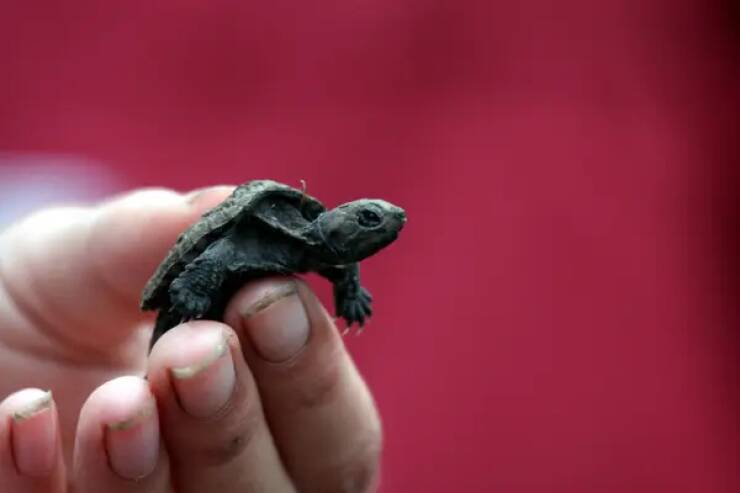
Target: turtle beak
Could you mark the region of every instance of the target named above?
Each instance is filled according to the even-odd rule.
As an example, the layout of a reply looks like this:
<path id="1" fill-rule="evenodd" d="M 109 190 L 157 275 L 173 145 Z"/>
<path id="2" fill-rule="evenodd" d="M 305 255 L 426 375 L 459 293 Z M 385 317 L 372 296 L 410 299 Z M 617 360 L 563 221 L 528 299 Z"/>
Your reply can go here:
<path id="1" fill-rule="evenodd" d="M 396 231 L 400 231 L 404 226 L 407 220 L 407 215 L 403 209 L 394 205 L 390 205 L 390 215 L 391 216 L 393 225 L 395 226 Z"/>
<path id="2" fill-rule="evenodd" d="M 392 229 L 400 231 L 406 222 L 407 218 L 405 211 L 401 208 L 391 203 L 381 199 L 374 199 L 373 202 L 384 211 L 384 214 L 387 222 L 390 223 Z"/>
<path id="3" fill-rule="evenodd" d="M 393 225 L 397 236 L 398 234 L 403 228 L 407 220 L 406 214 L 402 209 L 398 208 L 397 211 L 394 211 L 393 218 Z"/>

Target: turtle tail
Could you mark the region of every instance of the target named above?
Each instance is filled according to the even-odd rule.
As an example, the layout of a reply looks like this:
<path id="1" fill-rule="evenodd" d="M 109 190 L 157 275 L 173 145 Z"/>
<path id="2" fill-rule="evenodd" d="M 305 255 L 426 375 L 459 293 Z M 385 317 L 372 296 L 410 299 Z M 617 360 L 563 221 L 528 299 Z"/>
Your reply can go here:
<path id="1" fill-rule="evenodd" d="M 149 348 L 150 353 L 152 348 L 159 338 L 166 332 L 177 325 L 181 322 L 181 316 L 177 313 L 175 311 L 164 308 L 159 310 L 154 329 L 151 338 Z"/>

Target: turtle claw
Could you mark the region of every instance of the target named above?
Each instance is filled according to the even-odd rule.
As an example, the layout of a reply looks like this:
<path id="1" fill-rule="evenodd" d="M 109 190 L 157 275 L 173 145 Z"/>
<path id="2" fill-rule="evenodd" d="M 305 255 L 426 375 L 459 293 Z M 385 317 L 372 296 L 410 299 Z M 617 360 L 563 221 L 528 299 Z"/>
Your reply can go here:
<path id="1" fill-rule="evenodd" d="M 344 318 L 347 324 L 347 330 L 348 332 L 355 323 L 359 324 L 358 333 L 361 332 L 367 318 L 372 314 L 371 303 L 371 295 L 363 288 L 358 292 L 356 297 L 341 300 L 339 308 L 340 315 Z"/>
<path id="2" fill-rule="evenodd" d="M 359 296 L 364 299 L 367 303 L 369 305 L 373 300 L 373 298 L 370 292 L 366 289 L 362 287 L 361 286 Z"/>

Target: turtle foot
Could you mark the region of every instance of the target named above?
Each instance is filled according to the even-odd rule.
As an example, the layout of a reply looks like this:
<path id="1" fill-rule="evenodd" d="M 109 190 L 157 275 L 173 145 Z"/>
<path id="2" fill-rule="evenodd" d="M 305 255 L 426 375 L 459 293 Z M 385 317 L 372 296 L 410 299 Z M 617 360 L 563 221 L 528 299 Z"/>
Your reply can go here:
<path id="1" fill-rule="evenodd" d="M 340 310 L 340 316 L 346 320 L 348 332 L 355 323 L 359 325 L 358 332 L 361 332 L 367 318 L 372 315 L 372 297 L 368 291 L 364 288 L 360 288 L 358 294 L 354 297 L 343 300 Z"/>
<path id="2" fill-rule="evenodd" d="M 211 305 L 211 301 L 209 297 L 202 294 L 196 293 L 177 285 L 175 280 L 170 289 L 170 300 L 172 305 L 172 309 L 181 315 L 183 320 L 187 320 L 200 318 L 207 313 Z"/>

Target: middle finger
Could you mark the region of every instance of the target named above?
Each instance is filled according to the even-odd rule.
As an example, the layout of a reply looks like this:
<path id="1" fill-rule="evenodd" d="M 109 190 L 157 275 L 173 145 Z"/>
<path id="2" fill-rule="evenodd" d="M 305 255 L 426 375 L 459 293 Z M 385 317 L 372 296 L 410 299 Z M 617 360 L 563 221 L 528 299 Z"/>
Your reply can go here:
<path id="1" fill-rule="evenodd" d="M 290 492 L 294 489 L 281 461 L 264 417 L 255 382 L 243 358 L 237 338 L 228 326 L 216 322 L 197 321 L 183 324 L 167 332 L 154 346 L 149 362 L 149 380 L 158 402 L 163 435 L 171 458 L 173 481 L 179 492 L 219 491 L 220 493 L 266 491 Z"/>

